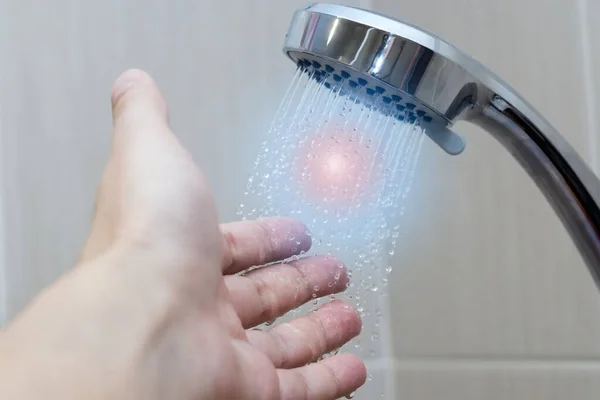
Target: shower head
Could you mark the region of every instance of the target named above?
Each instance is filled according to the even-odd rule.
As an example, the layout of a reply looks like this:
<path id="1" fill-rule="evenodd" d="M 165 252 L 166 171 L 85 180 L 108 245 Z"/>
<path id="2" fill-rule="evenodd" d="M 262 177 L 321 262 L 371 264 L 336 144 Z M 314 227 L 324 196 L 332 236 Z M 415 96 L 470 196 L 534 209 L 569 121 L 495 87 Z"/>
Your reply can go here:
<path id="1" fill-rule="evenodd" d="M 470 105 L 477 94 L 476 80 L 457 64 L 436 55 L 430 48 L 438 48 L 442 41 L 413 27 L 378 14 L 360 9 L 332 4 L 321 3 L 309 6 L 295 14 L 284 45 L 284 52 L 302 68 L 317 80 L 324 80 L 327 87 L 336 86 L 346 83 L 348 93 L 374 104 L 373 98 L 378 98 L 382 110 L 386 108 L 402 111 L 398 116 L 409 121 L 419 121 L 430 138 L 449 154 L 458 154 L 466 148 L 463 139 L 448 128 Z"/>
<path id="2" fill-rule="evenodd" d="M 284 52 L 300 67 L 329 87 L 336 87 L 339 94 L 354 96 L 359 100 L 368 101 L 376 108 L 401 110 L 396 116 L 419 124 L 433 141 L 450 154 L 459 154 L 464 148 L 464 141 L 453 130 L 454 123 L 463 120 L 479 126 L 492 135 L 509 151 L 529 174 L 549 201 L 573 239 L 600 288 L 600 181 L 561 135 L 537 112 L 510 87 L 480 63 L 434 35 L 404 22 L 371 11 L 333 4 L 320 3 L 308 6 L 295 13 L 285 39 Z"/>

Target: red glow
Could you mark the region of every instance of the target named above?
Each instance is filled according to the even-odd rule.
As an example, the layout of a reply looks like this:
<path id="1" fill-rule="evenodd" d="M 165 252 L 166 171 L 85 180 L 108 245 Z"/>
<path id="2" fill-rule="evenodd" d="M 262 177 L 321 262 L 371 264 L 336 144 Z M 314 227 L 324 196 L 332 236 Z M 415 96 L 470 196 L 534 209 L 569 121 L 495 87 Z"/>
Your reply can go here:
<path id="1" fill-rule="evenodd" d="M 299 181 L 306 195 L 314 201 L 321 203 L 328 203 L 338 206 L 348 206 L 360 199 L 363 195 L 372 189 L 372 181 L 374 161 L 374 149 L 370 148 L 369 143 L 361 142 L 358 137 L 343 132 L 335 135 L 316 135 L 312 138 L 309 138 L 300 151 L 296 168 L 300 176 Z"/>

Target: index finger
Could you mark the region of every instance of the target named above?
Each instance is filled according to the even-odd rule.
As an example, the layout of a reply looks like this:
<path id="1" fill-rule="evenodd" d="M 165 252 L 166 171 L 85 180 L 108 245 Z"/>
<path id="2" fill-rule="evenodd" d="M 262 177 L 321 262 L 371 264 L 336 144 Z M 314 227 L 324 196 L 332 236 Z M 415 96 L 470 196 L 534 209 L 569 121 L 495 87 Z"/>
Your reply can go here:
<path id="1" fill-rule="evenodd" d="M 224 274 L 234 274 L 252 267 L 282 260 L 308 251 L 313 244 L 307 228 L 301 221 L 292 218 L 276 217 L 245 221 L 222 224 L 221 229 L 224 243 L 223 262 L 222 266 Z"/>

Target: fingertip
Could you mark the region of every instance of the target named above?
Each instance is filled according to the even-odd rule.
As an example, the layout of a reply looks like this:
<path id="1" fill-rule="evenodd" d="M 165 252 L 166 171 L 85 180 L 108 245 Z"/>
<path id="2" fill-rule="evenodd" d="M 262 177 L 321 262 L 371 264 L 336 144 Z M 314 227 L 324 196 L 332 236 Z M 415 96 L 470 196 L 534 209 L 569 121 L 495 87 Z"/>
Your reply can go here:
<path id="1" fill-rule="evenodd" d="M 284 234 L 292 244 L 291 252 L 296 255 L 309 250 L 312 246 L 312 237 L 309 229 L 306 224 L 297 218 L 289 217 L 271 217 L 263 219 L 263 222 L 279 235 Z"/>
<path id="2" fill-rule="evenodd" d="M 338 371 L 342 385 L 342 390 L 343 395 L 348 395 L 361 387 L 366 383 L 367 377 L 367 368 L 363 361 L 355 355 L 351 354 L 339 354 L 336 356 L 325 360 L 324 362 L 329 363 L 331 368 Z"/>
<path id="3" fill-rule="evenodd" d="M 152 79 L 145 71 L 138 69 L 133 68 L 127 70 L 120 75 L 117 79 L 113 85 L 111 92 L 111 99 L 113 103 L 117 103 L 120 98 L 132 87 L 136 84 L 143 81 L 152 81 Z"/>
<path id="4" fill-rule="evenodd" d="M 120 75 L 115 82 L 111 90 L 111 100 L 113 111 L 113 117 L 115 121 L 135 106 L 143 108 L 159 116 L 163 119 L 167 119 L 167 111 L 166 102 L 159 88 L 151 76 L 146 72 L 140 69 L 133 68 L 127 70 Z"/>
<path id="5" fill-rule="evenodd" d="M 303 250 L 307 251 L 311 248 L 312 244 L 312 237 L 310 231 L 308 227 L 305 223 L 298 219 L 294 218 L 289 218 L 288 216 L 287 220 L 290 227 L 291 231 L 298 234 L 301 240 L 300 246 Z"/>
<path id="6" fill-rule="evenodd" d="M 356 356 L 351 354 L 347 354 L 348 358 L 346 361 L 352 370 L 353 381 L 354 385 L 357 389 L 364 385 L 366 383 L 368 372 L 365 364 L 360 358 Z"/>
<path id="7" fill-rule="evenodd" d="M 344 292 L 349 286 L 350 278 L 346 267 L 344 263 L 338 259 L 331 256 L 308 256 L 289 262 L 303 272 L 309 281 L 323 288 L 328 294 Z"/>
<path id="8" fill-rule="evenodd" d="M 326 313 L 330 313 L 332 317 L 330 320 L 335 321 L 339 326 L 343 326 L 342 332 L 345 332 L 348 340 L 358 336 L 362 330 L 362 319 L 355 307 L 342 300 L 334 300 L 325 304 L 320 308 L 320 312 Z"/>

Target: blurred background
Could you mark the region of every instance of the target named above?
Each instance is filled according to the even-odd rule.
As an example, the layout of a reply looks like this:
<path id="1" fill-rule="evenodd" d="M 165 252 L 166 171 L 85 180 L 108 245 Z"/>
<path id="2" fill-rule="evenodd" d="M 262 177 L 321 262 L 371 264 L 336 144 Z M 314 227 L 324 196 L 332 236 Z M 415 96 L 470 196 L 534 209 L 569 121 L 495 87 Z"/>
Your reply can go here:
<path id="1" fill-rule="evenodd" d="M 254 158 L 295 68 L 280 51 L 293 11 L 307 3 L 299 0 L 237 0 L 228 2 L 183 0 L 21 1 L 0 0 L 0 173 L 2 178 L 0 252 L 0 323 L 21 310 L 33 295 L 74 265 L 88 230 L 96 188 L 108 154 L 111 124 L 109 93 L 112 83 L 122 71 L 133 66 L 148 71 L 160 83 L 169 104 L 173 128 L 204 170 L 213 188 L 223 222 L 234 220 Z M 388 399 L 597 399 L 600 392 L 600 298 L 582 260 L 548 204 L 516 162 L 488 135 L 465 124 L 455 128 L 467 137 L 467 151 L 458 157 L 449 157 L 426 139 L 404 223 L 407 231 L 397 252 L 386 305 L 388 326 L 384 355 L 367 361 L 374 383 L 386 387 Z M 600 3 L 594 0 L 507 0 L 502 2 L 475 0 L 356 0 L 343 3 L 383 12 L 430 30 L 480 60 L 513 86 L 561 132 L 596 171 L 600 174 Z M 355 398 L 375 399 L 366 389 Z"/>

